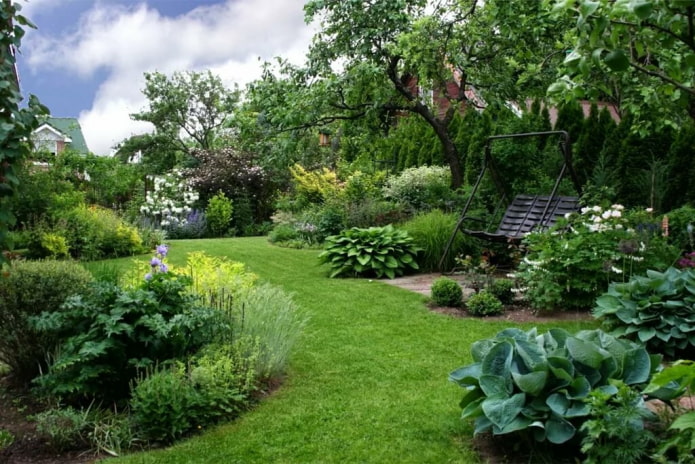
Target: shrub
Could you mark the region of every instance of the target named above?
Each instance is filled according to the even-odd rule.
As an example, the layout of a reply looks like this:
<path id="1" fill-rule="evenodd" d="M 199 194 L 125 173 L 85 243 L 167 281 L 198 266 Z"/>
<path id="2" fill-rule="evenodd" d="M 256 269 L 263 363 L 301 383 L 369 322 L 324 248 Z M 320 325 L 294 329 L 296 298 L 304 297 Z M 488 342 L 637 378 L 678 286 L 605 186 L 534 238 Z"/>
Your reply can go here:
<path id="1" fill-rule="evenodd" d="M 374 275 L 378 278 L 385 276 L 392 279 L 397 275 L 402 275 L 407 269 L 419 269 L 415 258 L 420 249 L 414 245 L 412 238 L 405 231 L 397 230 L 390 225 L 383 227 L 372 227 L 367 229 L 353 228 L 345 231 L 338 235 L 328 237 L 326 248 L 319 256 L 320 262 L 329 263 L 333 271 L 331 277 L 350 275 Z"/>
<path id="2" fill-rule="evenodd" d="M 187 378 L 185 370 L 181 364 L 167 369 L 160 369 L 145 377 L 141 377 L 133 388 L 130 406 L 134 424 L 145 439 L 169 443 L 179 438 L 200 424 L 195 424 L 195 405 L 197 401 L 197 393 L 193 385 Z"/>
<path id="3" fill-rule="evenodd" d="M 143 251 L 142 240 L 137 229 L 127 224 L 113 211 L 102 207 L 82 205 L 66 214 L 64 228 L 72 255 L 77 258 L 92 260 L 108 257 L 114 257 L 132 255 Z"/>
<path id="4" fill-rule="evenodd" d="M 193 206 L 199 199 L 198 193 L 193 190 L 190 184 L 184 180 L 183 173 L 179 170 L 173 170 L 165 175 L 159 176 L 148 176 L 148 180 L 152 182 L 152 189 L 147 192 L 143 203 L 139 209 L 141 215 L 153 224 L 155 228 L 162 228 L 166 230 L 170 227 L 175 227 L 185 220 L 186 215 L 191 212 Z"/>
<path id="5" fill-rule="evenodd" d="M 462 298 L 463 294 L 461 286 L 455 280 L 445 277 L 441 277 L 434 280 L 431 289 L 431 295 L 433 300 L 437 305 L 442 306 L 457 307 L 462 304 Z"/>
<path id="6" fill-rule="evenodd" d="M 277 224 L 269 234 L 269 242 L 277 244 L 294 240 L 298 239 L 300 234 L 292 225 L 288 224 Z"/>
<path id="7" fill-rule="evenodd" d="M 39 334 L 29 322 L 29 318 L 44 311 L 56 313 L 68 296 L 84 291 L 92 278 L 91 274 L 74 261 L 21 261 L 15 260 L 8 266 L 6 277 L 0 277 L 0 343 L 0 360 L 11 367 L 14 379 L 22 383 L 30 382 L 45 366 L 46 353 L 52 350 L 57 339 L 46 334 Z"/>
<path id="8" fill-rule="evenodd" d="M 590 409 L 588 419 L 581 426 L 579 433 L 583 434 L 581 451 L 586 454 L 585 464 L 622 463 L 620 464 L 644 463 L 655 440 L 654 434 L 645 426 L 645 422 L 652 422 L 656 421 L 656 415 L 647 408 L 640 392 L 626 385 L 620 381 L 612 381 L 609 385 L 602 388 L 592 390 L 587 399 Z"/>
<path id="9" fill-rule="evenodd" d="M 619 380 L 631 386 L 647 383 L 659 364 L 659 358 L 649 355 L 641 345 L 616 338 L 599 330 L 580 331 L 574 336 L 561 329 L 552 329 L 543 334 L 538 334 L 535 328 L 525 332 L 514 327 L 498 333 L 494 338 L 477 341 L 470 347 L 474 363 L 453 371 L 448 378 L 466 390 L 460 405 L 463 409 L 462 417 L 475 419 L 475 434 L 490 431 L 496 435 L 515 433 L 531 435 L 536 441 L 560 444 L 569 442 L 589 416 L 591 408 L 587 402 L 590 392 L 597 389 L 610 391 L 611 380 Z"/>
<path id="10" fill-rule="evenodd" d="M 406 219 L 408 215 L 403 206 L 395 202 L 367 198 L 362 201 L 346 204 L 346 217 L 345 222 L 347 227 L 366 227 L 377 226 L 379 227 L 394 223 L 399 223 Z"/>
<path id="11" fill-rule="evenodd" d="M 449 168 L 438 166 L 422 166 L 415 168 L 408 168 L 397 175 L 389 177 L 383 190 L 384 197 L 397 203 L 401 203 L 412 212 L 427 211 L 441 205 L 451 193 L 451 174 Z"/>
<path id="12" fill-rule="evenodd" d="M 607 292 L 597 299 L 593 315 L 603 323 L 604 327 L 617 336 L 623 336 L 645 344 L 652 351 L 666 354 L 671 357 L 683 355 L 689 358 L 694 354 L 695 340 L 695 315 L 694 311 L 695 291 L 695 269 L 691 268 L 680 270 L 672 267 L 663 272 L 648 270 L 645 276 L 634 276 L 628 283 L 612 283 Z"/>
<path id="13" fill-rule="evenodd" d="M 223 192 L 220 191 L 209 200 L 205 213 L 208 229 L 210 233 L 213 237 L 219 237 L 223 236 L 228 232 L 231 222 L 233 209 L 232 200 L 228 199 Z"/>
<path id="14" fill-rule="evenodd" d="M 59 233 L 53 232 L 41 232 L 39 239 L 40 255 L 43 257 L 48 257 L 54 259 L 67 258 L 69 254 L 69 248 L 67 240 L 64 236 Z"/>
<path id="15" fill-rule="evenodd" d="M 494 279 L 491 285 L 490 285 L 485 289 L 499 299 L 501 303 L 505 305 L 509 305 L 513 303 L 514 295 L 513 291 L 514 287 L 514 281 L 507 279 Z"/>
<path id="16" fill-rule="evenodd" d="M 656 462 L 666 462 L 695 463 L 695 412 L 690 409 L 676 409 L 676 416 L 669 426 L 654 457 Z M 685 395 L 692 396 L 695 391 L 695 362 L 688 360 L 679 360 L 655 374 L 650 383 L 643 392 L 649 397 L 659 399 L 663 401 L 670 402 Z"/>
<path id="17" fill-rule="evenodd" d="M 36 380 L 42 391 L 72 401 L 97 399 L 107 401 L 119 400 L 127 397 L 129 381 L 136 376 L 137 370 L 170 359 L 178 359 L 193 352 L 210 339 L 215 316 L 212 311 L 199 305 L 196 297 L 187 292 L 188 278 L 165 272 L 155 274 L 138 288 L 124 289 L 106 282 L 95 283 L 89 292 L 68 299 L 60 312 L 45 313 L 34 320 L 37 330 L 60 337 L 61 342 L 47 373 Z"/>
<path id="18" fill-rule="evenodd" d="M 301 204 L 322 203 L 328 198 L 336 194 L 340 190 L 336 173 L 325 167 L 319 170 L 314 170 L 308 171 L 299 164 L 295 164 L 294 166 L 290 167 L 295 193 Z"/>
<path id="19" fill-rule="evenodd" d="M 487 290 L 482 290 L 481 292 L 475 293 L 468 298 L 465 303 L 469 313 L 476 316 L 491 316 L 500 314 L 503 310 L 503 306 L 501 302 L 497 297 Z"/>
<path id="20" fill-rule="evenodd" d="M 611 281 L 623 280 L 648 268 L 665 269 L 676 257 L 677 251 L 658 235 L 658 227 L 653 218 L 649 218 L 645 212 L 632 213 L 627 218 L 619 204 L 605 210 L 601 207 L 583 208 L 581 214 L 573 214 L 568 220 L 547 231 L 529 234 L 525 240 L 529 253 L 520 266 L 518 276 L 526 288 L 525 296 L 536 309 L 584 309 L 592 306 L 597 296 L 604 292 Z"/>
<path id="21" fill-rule="evenodd" d="M 204 354 L 194 359 L 188 371 L 181 362 L 168 368 L 161 368 L 144 377 L 140 377 L 133 386 L 130 404 L 134 423 L 144 437 L 151 440 L 163 442 L 171 442 L 186 434 L 214 423 L 223 418 L 231 419 L 239 413 L 247 402 L 248 395 L 254 388 L 255 372 L 252 368 L 259 353 L 258 343 L 249 338 L 240 337 L 232 344 L 211 347 L 205 350 Z"/>
<path id="22" fill-rule="evenodd" d="M 669 241 L 680 250 L 686 250 L 695 251 L 695 239 L 693 229 L 695 226 L 695 208 L 691 206 L 686 205 L 671 211 L 667 213 L 669 224 Z M 691 227 L 689 232 L 688 229 L 689 223 Z"/>
<path id="23" fill-rule="evenodd" d="M 418 256 L 418 264 L 423 271 L 450 271 L 455 268 L 455 257 L 462 254 L 474 254 L 477 246 L 471 241 L 466 239 L 463 234 L 457 233 L 446 259 L 440 268 L 439 264 L 447 244 L 450 239 L 458 221 L 457 215 L 444 213 L 440 210 L 436 209 L 426 213 L 421 213 L 403 224 L 401 228 L 408 232 L 413 238 L 417 246 L 423 249 Z"/>

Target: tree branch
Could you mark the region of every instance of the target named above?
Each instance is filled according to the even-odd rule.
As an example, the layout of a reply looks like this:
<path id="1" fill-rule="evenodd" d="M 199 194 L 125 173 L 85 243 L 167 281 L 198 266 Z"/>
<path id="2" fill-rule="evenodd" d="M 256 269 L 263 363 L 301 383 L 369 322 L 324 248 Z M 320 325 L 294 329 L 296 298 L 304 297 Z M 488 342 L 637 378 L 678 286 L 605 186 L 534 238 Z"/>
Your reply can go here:
<path id="1" fill-rule="evenodd" d="M 677 81 L 662 73 L 648 69 L 633 62 L 630 62 L 630 65 L 637 70 L 643 73 L 657 78 L 674 86 L 679 89 L 684 91 L 691 95 L 695 96 L 695 88 L 691 88 Z"/>

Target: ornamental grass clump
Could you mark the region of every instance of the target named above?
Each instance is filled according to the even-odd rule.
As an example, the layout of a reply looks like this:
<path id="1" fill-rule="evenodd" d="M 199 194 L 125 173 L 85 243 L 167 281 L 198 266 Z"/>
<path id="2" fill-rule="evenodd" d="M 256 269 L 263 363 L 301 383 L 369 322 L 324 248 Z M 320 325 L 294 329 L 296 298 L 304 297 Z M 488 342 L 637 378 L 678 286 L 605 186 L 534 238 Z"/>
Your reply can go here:
<path id="1" fill-rule="evenodd" d="M 448 378 L 466 390 L 460 403 L 463 419 L 475 419 L 475 434 L 491 431 L 495 435 L 514 434 L 532 437 L 535 441 L 556 444 L 568 443 L 576 436 L 583 423 L 590 417 L 591 407 L 588 401 L 592 391 L 599 390 L 613 394 L 617 393 L 612 381 L 620 381 L 629 386 L 635 387 L 648 382 L 660 363 L 660 356 L 650 356 L 642 345 L 617 338 L 600 330 L 583 330 L 574 335 L 560 329 L 552 329 L 540 335 L 535 328 L 526 332 L 515 328 L 509 328 L 498 333 L 494 338 L 477 341 L 471 347 L 473 362 L 452 372 Z"/>
<path id="2" fill-rule="evenodd" d="M 330 277 L 345 276 L 374 276 L 378 278 L 387 277 L 392 279 L 403 274 L 407 271 L 420 269 L 415 259 L 420 249 L 414 243 L 413 239 L 404 231 L 396 229 L 390 225 L 382 227 L 371 227 L 366 229 L 352 228 L 345 231 L 338 235 L 331 236 L 326 239 L 326 248 L 319 256 L 319 260 L 323 263 L 328 263 L 332 269 Z"/>

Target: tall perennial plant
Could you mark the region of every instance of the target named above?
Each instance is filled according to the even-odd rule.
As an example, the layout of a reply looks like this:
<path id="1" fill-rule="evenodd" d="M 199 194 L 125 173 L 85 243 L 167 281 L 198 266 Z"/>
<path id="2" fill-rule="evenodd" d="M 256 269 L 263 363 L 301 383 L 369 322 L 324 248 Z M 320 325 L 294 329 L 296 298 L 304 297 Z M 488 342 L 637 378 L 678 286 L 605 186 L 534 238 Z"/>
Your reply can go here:
<path id="1" fill-rule="evenodd" d="M 525 240 L 529 255 L 520 264 L 518 276 L 526 289 L 526 297 L 535 308 L 543 310 L 560 309 L 585 309 L 592 306 L 597 296 L 606 290 L 610 282 L 628 280 L 631 275 L 642 272 L 648 268 L 664 269 L 670 265 L 678 253 L 662 236 L 658 218 L 654 218 L 650 210 L 627 212 L 622 205 L 615 204 L 608 208 L 597 206 L 582 208 L 581 212 L 570 214 L 556 226 L 548 230 L 529 234 Z"/>
<path id="2" fill-rule="evenodd" d="M 146 193 L 145 202 L 139 209 L 144 218 L 158 228 L 167 229 L 171 227 L 180 227 L 186 224 L 188 220 L 188 214 L 193 210 L 193 206 L 199 198 L 198 194 L 184 178 L 181 170 L 175 170 L 163 176 L 149 176 L 154 188 Z"/>

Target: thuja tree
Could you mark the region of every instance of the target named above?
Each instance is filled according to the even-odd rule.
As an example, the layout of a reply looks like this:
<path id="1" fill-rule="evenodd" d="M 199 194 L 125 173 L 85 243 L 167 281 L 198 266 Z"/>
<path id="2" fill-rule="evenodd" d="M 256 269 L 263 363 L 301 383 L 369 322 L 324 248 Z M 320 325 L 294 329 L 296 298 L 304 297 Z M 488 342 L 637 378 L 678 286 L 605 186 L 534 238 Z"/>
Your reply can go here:
<path id="1" fill-rule="evenodd" d="M 16 70 L 15 52 L 19 49 L 24 32 L 24 27 L 34 27 L 27 19 L 18 13 L 21 7 L 16 3 L 5 0 L 0 3 L 0 250 L 5 250 L 10 245 L 7 234 L 9 227 L 14 224 L 15 219 L 10 210 L 7 200 L 16 190 L 19 182 L 15 171 L 20 162 L 31 152 L 30 135 L 39 125 L 38 116 L 49 111 L 40 104 L 36 97 L 30 96 L 27 108 L 20 108 L 21 97 Z M 0 264 L 5 259 L 0 253 Z"/>

